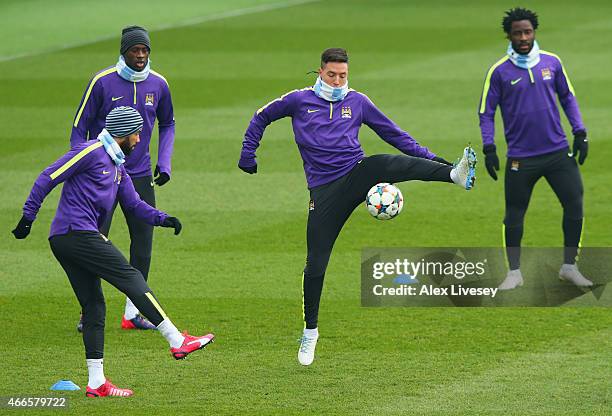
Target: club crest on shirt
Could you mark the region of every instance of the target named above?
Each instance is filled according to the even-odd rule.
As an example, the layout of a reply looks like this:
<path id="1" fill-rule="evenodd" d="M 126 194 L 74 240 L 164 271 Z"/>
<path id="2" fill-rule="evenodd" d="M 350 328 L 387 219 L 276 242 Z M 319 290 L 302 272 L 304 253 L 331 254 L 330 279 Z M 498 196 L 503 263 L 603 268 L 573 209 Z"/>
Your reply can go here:
<path id="1" fill-rule="evenodd" d="M 351 106 L 343 106 L 341 110 L 341 117 L 344 118 L 348 118 L 348 119 L 352 118 Z"/>
<path id="2" fill-rule="evenodd" d="M 145 97 L 145 105 L 152 106 L 154 105 L 154 93 L 147 93 Z"/>
<path id="3" fill-rule="evenodd" d="M 552 79 L 552 75 L 550 69 L 548 68 L 543 68 L 541 71 L 542 76 L 543 80 L 550 80 Z"/>
<path id="4" fill-rule="evenodd" d="M 309 205 L 309 211 L 313 211 L 315 206 L 314 204 L 314 200 L 310 200 Z"/>
<path id="5" fill-rule="evenodd" d="M 519 165 L 520 165 L 518 160 L 513 160 L 511 163 L 511 170 L 514 171 L 518 171 L 519 169 Z"/>

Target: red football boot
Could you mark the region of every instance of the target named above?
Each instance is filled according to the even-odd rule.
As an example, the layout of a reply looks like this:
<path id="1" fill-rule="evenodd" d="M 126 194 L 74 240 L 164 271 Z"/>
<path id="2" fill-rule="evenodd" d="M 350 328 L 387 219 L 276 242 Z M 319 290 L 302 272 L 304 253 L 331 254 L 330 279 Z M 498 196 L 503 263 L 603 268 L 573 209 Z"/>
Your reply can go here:
<path id="1" fill-rule="evenodd" d="M 197 337 L 189 335 L 187 332 L 183 332 L 184 339 L 183 344 L 178 348 L 170 348 L 170 351 L 173 357 L 177 360 L 186 358 L 187 355 L 193 352 L 203 348 L 214 341 L 215 337 L 213 334 L 208 334 L 204 336 Z"/>
<path id="2" fill-rule="evenodd" d="M 133 391 L 129 389 L 118 388 L 107 379 L 106 379 L 105 383 L 96 389 L 93 389 L 87 386 L 86 391 L 86 397 L 128 397 L 133 395 Z"/>

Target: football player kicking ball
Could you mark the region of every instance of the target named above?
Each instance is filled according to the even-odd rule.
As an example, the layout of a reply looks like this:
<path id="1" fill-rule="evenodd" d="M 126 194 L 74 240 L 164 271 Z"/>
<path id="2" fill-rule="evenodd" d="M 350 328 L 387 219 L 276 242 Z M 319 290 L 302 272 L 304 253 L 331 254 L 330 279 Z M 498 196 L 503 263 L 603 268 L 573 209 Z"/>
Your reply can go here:
<path id="1" fill-rule="evenodd" d="M 117 107 L 106 116 L 106 127 L 97 138 L 77 145 L 41 173 L 35 182 L 23 209 L 23 215 L 13 233 L 18 240 L 27 237 L 44 199 L 54 187 L 63 182 L 63 188 L 56 214 L 51 226 L 49 241 L 53 253 L 65 271 L 83 311 L 83 334 L 89 378 L 86 393 L 87 397 L 119 396 L 124 398 L 133 394 L 132 390 L 116 387 L 104 376 L 103 365 L 105 306 L 100 277 L 114 286 L 127 296 L 169 342 L 172 356 L 177 360 L 182 358 L 214 341 L 213 333 L 197 338 L 186 333 L 181 334 L 167 316 L 143 277 L 98 229 L 112 210 L 114 202 L 118 199 L 124 208 L 142 221 L 152 225 L 173 228 L 175 235 L 180 233 L 182 226 L 178 219 L 152 207 L 140 199 L 123 165 L 126 158 L 138 143 L 143 120 L 139 113 L 131 107 Z"/>
<path id="2" fill-rule="evenodd" d="M 307 227 L 307 257 L 303 277 L 303 307 L 305 326 L 298 354 L 300 364 L 309 365 L 313 362 L 318 333 L 318 312 L 324 277 L 334 242 L 353 210 L 364 201 L 368 190 L 379 182 L 399 182 L 411 180 L 435 181 L 454 183 L 468 190 L 474 186 L 476 155 L 470 147 L 465 148 L 461 159 L 455 167 L 418 144 L 415 140 L 381 112 L 366 95 L 348 88 L 348 55 L 343 48 L 331 48 L 322 53 L 318 79 L 314 86 L 292 91 L 260 108 L 253 117 L 246 132 L 238 167 L 249 174 L 257 173 L 255 153 L 267 125 L 284 117 L 291 116 L 295 139 L 302 157 L 311 199 Z M 359 142 L 358 133 L 362 124 L 366 124 L 384 140 L 406 155 L 380 154 L 366 157 Z"/>

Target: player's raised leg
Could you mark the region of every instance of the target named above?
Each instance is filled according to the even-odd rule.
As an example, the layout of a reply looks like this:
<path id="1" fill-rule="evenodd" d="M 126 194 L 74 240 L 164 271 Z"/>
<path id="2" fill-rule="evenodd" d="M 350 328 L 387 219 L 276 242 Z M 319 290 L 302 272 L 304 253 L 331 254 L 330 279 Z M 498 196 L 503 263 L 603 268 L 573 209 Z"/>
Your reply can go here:
<path id="1" fill-rule="evenodd" d="M 368 189 L 377 183 L 384 182 L 395 183 L 416 180 L 454 183 L 469 191 L 474 186 L 475 178 L 476 155 L 472 148 L 468 146 L 457 163 L 453 166 L 428 159 L 406 155 L 377 154 L 363 159 L 349 175 L 350 193 L 360 200 L 364 200 Z"/>
<path id="2" fill-rule="evenodd" d="M 88 232 L 86 233 L 72 233 L 65 236 L 53 237 L 54 253 L 69 259 L 83 269 L 100 276 L 130 298 L 141 312 L 159 331 L 169 343 L 172 356 L 177 359 L 185 358 L 189 354 L 199 349 L 203 348 L 214 340 L 214 335 L 210 334 L 200 337 L 194 337 L 186 333 L 181 334 L 163 310 L 153 293 L 138 270 L 132 267 L 127 260 L 114 246 L 111 242 L 99 233 Z M 70 253 L 79 253 L 79 256 L 75 256 Z"/>

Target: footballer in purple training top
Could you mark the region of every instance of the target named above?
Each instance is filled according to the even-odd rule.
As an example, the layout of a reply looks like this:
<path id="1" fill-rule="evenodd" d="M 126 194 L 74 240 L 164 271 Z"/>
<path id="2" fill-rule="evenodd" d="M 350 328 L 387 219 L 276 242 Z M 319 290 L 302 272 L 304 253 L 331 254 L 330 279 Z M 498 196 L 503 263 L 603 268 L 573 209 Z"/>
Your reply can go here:
<path id="1" fill-rule="evenodd" d="M 75 115 L 70 141 L 72 147 L 89 140 L 97 138 L 104 127 L 107 114 L 114 108 L 121 106 L 129 106 L 135 108 L 141 115 L 144 121 L 139 143 L 125 163 L 125 169 L 132 179 L 136 191 L 142 199 L 152 206 L 156 205 L 153 184 L 161 186 L 170 180 L 175 127 L 172 99 L 167 81 L 164 77 L 152 69 L 149 57 L 151 50 L 149 34 L 144 28 L 137 26 L 123 28 L 120 49 L 120 55 L 116 64 L 100 71 L 94 75 L 87 86 Z M 138 220 L 127 210 L 123 209 L 130 234 L 130 264 L 137 268 L 147 281 L 150 267 L 152 251 L 153 227 Z M 141 316 L 130 299 L 126 297 L 126 304 L 121 325 L 123 329 L 154 329 L 153 325 Z M 153 178 L 151 168 L 150 142 L 156 119 L 158 123 L 159 141 L 157 161 Z M 117 200 L 99 230 L 108 237 Z M 76 328 L 82 330 L 82 321 Z"/>
<path id="2" fill-rule="evenodd" d="M 494 141 L 494 118 L 497 107 L 500 107 L 508 149 L 505 173 L 505 207 L 504 232 L 509 268 L 506 278 L 498 288 L 502 290 L 513 289 L 523 284 L 523 278 L 520 268 L 520 248 L 523 231 L 524 218 L 534 186 L 540 178 L 545 177 L 563 206 L 564 260 L 559 272 L 559 277 L 578 286 L 592 286 L 592 282 L 582 275 L 575 264 L 582 231 L 583 217 L 583 187 L 580 173 L 575 158 L 579 155 L 579 163 L 584 164 L 588 150 L 586 131 L 578 106 L 574 89 L 560 58 L 553 53 L 541 50 L 535 36 L 539 17 L 532 11 L 521 8 L 508 10 L 501 24 L 509 41 L 506 54 L 487 71 L 479 108 L 480 126 L 486 167 L 492 178 L 496 181 L 499 162 Z M 571 125 L 574 138 L 573 147 L 571 151 L 561 123 L 557 100 L 558 99 Z"/>
<path id="3" fill-rule="evenodd" d="M 83 340 L 89 377 L 86 392 L 86 397 L 130 397 L 133 390 L 118 387 L 107 379 L 103 370 L 105 321 L 106 309 L 101 280 L 105 280 L 129 297 L 168 342 L 172 356 L 178 360 L 206 346 L 214 340 L 213 334 L 197 337 L 179 331 L 165 313 L 140 271 L 130 265 L 121 253 L 99 229 L 118 198 L 124 209 L 138 220 L 153 226 L 172 227 L 176 236 L 183 228 L 179 220 L 149 205 L 138 196 L 124 165 L 139 144 L 144 120 L 136 110 L 126 105 L 112 109 L 106 118 L 105 126 L 96 139 L 77 144 L 67 153 L 44 170 L 37 178 L 23 208 L 23 215 L 13 232 L 16 239 L 26 239 L 45 198 L 58 185 L 63 183 L 61 195 L 49 235 L 49 244 L 54 255 L 66 273 L 83 312 Z"/>
<path id="4" fill-rule="evenodd" d="M 334 242 L 353 210 L 365 200 L 368 189 L 380 182 L 399 182 L 412 180 L 435 181 L 454 183 L 468 190 L 474 186 L 476 156 L 470 147 L 465 148 L 461 159 L 455 167 L 420 144 L 379 110 L 366 95 L 348 87 L 348 54 L 343 48 L 330 48 L 322 53 L 319 75 L 314 86 L 291 91 L 263 106 L 255 113 L 245 134 L 238 167 L 248 173 L 257 173 L 257 166 L 255 154 L 266 127 L 271 123 L 284 117 L 291 117 L 295 140 L 301 155 L 310 195 L 307 231 L 307 258 L 303 278 L 303 307 L 305 326 L 298 354 L 299 364 L 310 365 L 313 361 L 318 334 L 318 312 L 324 277 Z M 371 128 L 384 140 L 404 154 L 400 155 L 380 154 L 366 157 L 359 141 L 358 134 L 363 123 Z"/>

